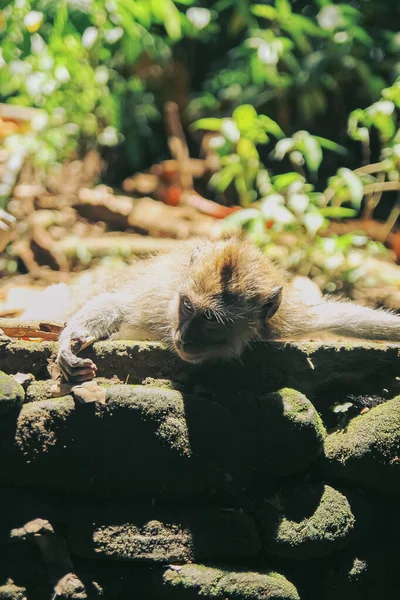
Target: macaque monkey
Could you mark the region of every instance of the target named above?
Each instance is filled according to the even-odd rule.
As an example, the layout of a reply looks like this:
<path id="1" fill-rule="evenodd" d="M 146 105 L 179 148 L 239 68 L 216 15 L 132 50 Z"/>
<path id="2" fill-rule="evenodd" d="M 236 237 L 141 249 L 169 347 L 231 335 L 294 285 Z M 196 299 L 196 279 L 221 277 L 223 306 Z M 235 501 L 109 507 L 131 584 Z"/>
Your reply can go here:
<path id="1" fill-rule="evenodd" d="M 249 242 L 233 239 L 215 242 L 191 240 L 185 247 L 136 263 L 123 282 L 119 274 L 109 281 L 108 290 L 101 293 L 91 290 L 92 298 L 71 317 L 61 335 L 57 361 L 62 372 L 67 380 L 81 382 L 96 376 L 96 366 L 91 360 L 76 356 L 77 351 L 96 340 L 108 338 L 157 340 L 166 343 L 185 361 L 192 363 L 236 357 L 253 341 L 290 340 L 323 331 L 347 337 L 375 340 L 400 341 L 400 317 L 387 311 L 370 309 L 349 302 L 324 299 L 313 305 L 306 304 L 290 284 L 286 275 L 264 254 Z"/>

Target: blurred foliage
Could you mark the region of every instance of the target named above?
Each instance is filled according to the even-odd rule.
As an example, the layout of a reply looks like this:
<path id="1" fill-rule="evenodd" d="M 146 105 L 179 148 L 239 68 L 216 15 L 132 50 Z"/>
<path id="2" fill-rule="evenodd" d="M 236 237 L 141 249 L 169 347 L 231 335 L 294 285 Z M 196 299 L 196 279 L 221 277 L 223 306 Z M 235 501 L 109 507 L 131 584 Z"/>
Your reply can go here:
<path id="1" fill-rule="evenodd" d="M 350 136 L 365 146 L 368 156 L 372 129 L 379 133 L 381 160 L 372 171 L 367 167 L 356 172 L 342 166 L 329 180 L 324 192 L 318 192 L 306 178 L 317 173 L 323 158 L 323 149 L 343 154 L 346 149 L 331 141 L 301 130 L 288 139 L 275 121 L 257 113 L 252 105 L 242 105 L 234 110 L 231 118 L 203 118 L 193 124 L 193 129 L 201 128 L 219 133 L 211 140 L 211 147 L 220 156 L 221 170 L 210 179 L 210 185 L 219 194 L 224 193 L 229 186 L 233 186 L 244 209 L 225 218 L 226 230 L 238 232 L 242 231 L 288 269 L 314 278 L 325 291 L 333 292 L 345 282 L 351 285 L 359 278 L 365 277 L 367 270 L 366 257 L 371 256 L 384 256 L 387 252 L 383 244 L 370 240 L 362 233 L 323 237 L 331 219 L 355 217 L 361 213 L 364 196 L 368 204 L 370 194 L 367 190 L 377 184 L 385 186 L 384 180 L 398 183 L 400 178 L 400 131 L 397 120 L 397 111 L 400 107 L 400 78 L 390 87 L 383 89 L 381 99 L 364 109 L 357 109 L 348 116 L 348 131 Z M 258 147 L 263 144 L 271 144 L 271 138 L 275 139 L 270 153 L 278 161 L 289 155 L 293 166 L 298 170 L 272 176 L 260 159 Z M 400 213 L 400 202 L 393 209 L 397 217 Z"/>
<path id="2" fill-rule="evenodd" d="M 384 246 L 362 235 L 324 236 L 330 220 L 362 215 L 365 207 L 374 207 L 381 194 L 368 191 L 376 183 L 399 181 L 400 143 L 397 115 L 400 104 L 400 33 L 395 29 L 400 21 L 400 4 L 389 0 L 351 0 L 347 2 L 323 0 L 214 0 L 15 0 L 11 2 L 0 0 L 0 102 L 43 108 L 43 114 L 33 121 L 33 131 L 22 140 L 38 165 L 46 166 L 94 147 L 104 148 L 116 181 L 135 170 L 145 168 L 169 155 L 161 111 L 166 100 L 176 100 L 182 112 L 191 150 L 197 153 L 202 131 L 214 132 L 209 146 L 219 157 L 221 168 L 209 182 L 209 194 L 223 203 L 239 203 L 244 208 L 226 219 L 227 228 L 243 230 L 288 268 L 315 277 L 323 288 L 332 292 L 342 280 L 352 283 L 363 274 L 363 257 L 384 254 Z M 9 135 L 4 142 L 7 147 L 21 146 L 21 136 Z M 380 160 L 377 171 L 359 170 L 363 165 Z M 395 219 L 400 210 L 398 201 L 390 217 Z"/>
<path id="3" fill-rule="evenodd" d="M 114 148 L 126 169 L 143 168 L 167 154 L 160 112 L 165 99 L 177 99 L 189 122 L 204 116 L 225 117 L 242 104 L 251 103 L 260 114 L 270 116 L 289 135 L 304 129 L 342 144 L 346 142 L 346 121 L 349 113 L 378 99 L 381 90 L 399 75 L 400 34 L 393 29 L 400 16 L 400 7 L 391 1 L 371 0 L 332 3 L 325 0 L 273 0 L 266 3 L 247 0 L 124 0 L 0 0 L 0 101 L 43 108 L 49 116 L 34 125 L 42 133 L 31 142 L 37 162 L 47 164 L 66 157 L 74 150 L 83 151 L 98 144 Z M 295 139 L 302 146 L 308 141 Z"/>
<path id="4" fill-rule="evenodd" d="M 36 161 L 44 165 L 68 157 L 75 149 L 82 152 L 98 144 L 110 147 L 123 143 L 132 169 L 145 161 L 144 143 L 153 155 L 158 153 L 151 126 L 160 116 L 154 96 L 140 75 L 140 69 L 148 64 L 157 72 L 157 64 L 163 65 L 172 59 L 172 47 L 184 36 L 188 39 L 200 35 L 202 27 L 193 25 L 188 8 L 191 0 L 181 0 L 175 4 L 172 0 L 108 0 L 38 0 L 34 1 L 16 0 L 12 2 L 0 2 L 0 99 L 9 103 L 44 108 L 49 118 L 39 119 L 33 127 L 41 133 L 30 141 Z M 17 144 L 17 140 L 9 139 L 8 144 Z"/>

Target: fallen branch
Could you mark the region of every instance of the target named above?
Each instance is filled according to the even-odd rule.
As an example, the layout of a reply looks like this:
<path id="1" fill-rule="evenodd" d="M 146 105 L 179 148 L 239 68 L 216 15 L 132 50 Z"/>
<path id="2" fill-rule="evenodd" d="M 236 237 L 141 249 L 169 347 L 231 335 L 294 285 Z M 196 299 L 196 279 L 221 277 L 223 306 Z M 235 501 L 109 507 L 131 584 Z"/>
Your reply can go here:
<path id="1" fill-rule="evenodd" d="M 37 321 L 21 321 L 17 319 L 0 319 L 0 328 L 6 336 L 13 338 L 37 338 L 48 341 L 54 341 L 58 340 L 59 335 L 64 327 L 63 323 L 52 321 L 47 322 Z"/>
<path id="2" fill-rule="evenodd" d="M 165 106 L 165 112 L 167 125 L 169 132 L 168 144 L 171 153 L 178 163 L 180 176 L 180 183 L 183 199 L 187 193 L 193 190 L 193 178 L 190 166 L 190 156 L 187 144 L 183 130 L 179 114 L 179 108 L 177 104 L 173 102 L 167 102 Z"/>
<path id="3" fill-rule="evenodd" d="M 366 174 L 371 174 L 380 172 L 385 170 L 391 165 L 390 161 L 382 161 L 380 162 L 366 165 L 362 167 L 358 168 L 354 170 L 354 173 L 359 175 Z"/>
<path id="4" fill-rule="evenodd" d="M 391 181 L 387 182 L 379 182 L 368 184 L 364 186 L 364 194 L 368 194 L 380 191 L 396 191 L 400 190 L 400 181 Z"/>
<path id="5" fill-rule="evenodd" d="M 166 238 L 153 238 L 149 236 L 145 236 L 125 234 L 104 234 L 106 235 L 89 237 L 84 239 L 76 236 L 69 236 L 58 243 L 58 249 L 63 252 L 70 259 L 76 258 L 77 253 L 85 253 L 97 258 L 110 255 L 111 252 L 114 255 L 119 253 L 123 256 L 128 256 L 132 255 L 141 256 L 152 254 L 158 252 L 166 252 L 186 242 L 178 240 Z"/>

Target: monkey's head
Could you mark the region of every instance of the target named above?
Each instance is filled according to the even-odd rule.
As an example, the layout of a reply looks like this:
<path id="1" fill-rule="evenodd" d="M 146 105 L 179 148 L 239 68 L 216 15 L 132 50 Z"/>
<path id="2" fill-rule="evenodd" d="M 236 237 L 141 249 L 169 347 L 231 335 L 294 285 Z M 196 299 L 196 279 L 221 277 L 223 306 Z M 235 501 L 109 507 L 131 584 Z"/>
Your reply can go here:
<path id="1" fill-rule="evenodd" d="M 170 305 L 173 344 L 176 351 L 183 360 L 194 363 L 217 359 L 224 359 L 240 355 L 249 342 L 262 337 L 267 323 L 280 307 L 284 278 L 279 270 L 263 253 L 250 243 L 236 240 L 229 240 L 211 244 L 204 242 L 193 248 L 181 282 Z"/>

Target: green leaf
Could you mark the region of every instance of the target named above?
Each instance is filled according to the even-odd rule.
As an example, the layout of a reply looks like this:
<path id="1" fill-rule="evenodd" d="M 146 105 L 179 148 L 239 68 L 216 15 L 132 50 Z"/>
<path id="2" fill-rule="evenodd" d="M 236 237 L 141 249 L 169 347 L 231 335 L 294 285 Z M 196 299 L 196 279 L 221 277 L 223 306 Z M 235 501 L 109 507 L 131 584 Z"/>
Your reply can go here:
<path id="1" fill-rule="evenodd" d="M 338 171 L 338 175 L 343 178 L 344 181 L 351 194 L 351 203 L 354 208 L 359 208 L 364 195 L 363 186 L 360 178 L 354 173 L 350 169 L 342 167 Z"/>
<path id="2" fill-rule="evenodd" d="M 251 7 L 251 11 L 254 15 L 271 20 L 276 20 L 278 17 L 278 12 L 274 7 L 266 5 L 257 4 Z"/>
<path id="3" fill-rule="evenodd" d="M 356 39 L 367 46 L 372 46 L 373 42 L 373 40 L 363 28 L 359 27 L 354 27 L 354 25 L 351 29 L 351 33 L 352 33 L 355 39 Z"/>
<path id="4" fill-rule="evenodd" d="M 302 151 L 307 166 L 311 171 L 315 173 L 317 172 L 322 161 L 322 152 L 320 144 L 314 136 L 308 134 L 302 136 L 300 145 L 299 146 L 300 151 Z"/>
<path id="5" fill-rule="evenodd" d="M 309 235 L 315 236 L 318 231 L 324 226 L 325 220 L 323 216 L 319 210 L 309 211 L 303 215 L 303 222 Z"/>
<path id="6" fill-rule="evenodd" d="M 345 402 L 347 403 L 339 404 L 335 405 L 332 410 L 336 413 L 344 413 L 348 411 L 353 405 L 353 403 L 349 402 Z"/>
<path id="7" fill-rule="evenodd" d="M 238 155 L 239 155 L 243 162 L 246 161 L 254 160 L 258 163 L 259 155 L 255 145 L 249 139 L 245 138 L 241 138 L 237 144 L 236 150 Z"/>
<path id="8" fill-rule="evenodd" d="M 346 148 L 336 143 L 331 140 L 318 136 L 312 136 L 319 142 L 320 146 L 327 149 L 338 153 L 343 155 L 347 155 L 348 152 Z"/>
<path id="9" fill-rule="evenodd" d="M 267 133 L 273 134 L 276 138 L 280 139 L 285 137 L 284 133 L 277 123 L 269 117 L 265 115 L 260 115 L 258 118 L 259 122 Z"/>
<path id="10" fill-rule="evenodd" d="M 241 227 L 251 220 L 260 218 L 260 210 L 253 208 L 249 209 L 245 209 L 237 211 L 224 219 L 224 222 L 229 224 L 235 226 Z"/>
<path id="11" fill-rule="evenodd" d="M 166 30 L 171 39 L 176 40 L 181 37 L 181 24 L 179 11 L 174 4 L 172 0 L 150 0 L 151 9 L 152 13 L 157 20 L 163 23 Z"/>
<path id="12" fill-rule="evenodd" d="M 291 4 L 288 0 L 275 0 L 275 5 L 280 17 L 283 18 L 287 18 L 291 16 L 292 15 L 292 11 Z"/>
<path id="13" fill-rule="evenodd" d="M 320 212 L 324 217 L 331 218 L 350 218 L 356 216 L 358 211 L 354 209 L 336 206 L 332 206 L 330 207 L 320 208 Z"/>
<path id="14" fill-rule="evenodd" d="M 243 132 L 253 126 L 256 121 L 258 117 L 257 113 L 254 107 L 250 104 L 246 104 L 237 107 L 233 112 L 232 117 L 236 123 L 240 132 Z"/>
<path id="15" fill-rule="evenodd" d="M 387 140 L 391 139 L 395 135 L 396 131 L 396 127 L 392 117 L 388 115 L 382 113 L 374 116 L 372 121 L 374 126 L 379 130 L 383 138 Z"/>
<path id="16" fill-rule="evenodd" d="M 241 166 L 238 162 L 225 167 L 220 171 L 214 174 L 211 178 L 209 183 L 214 187 L 220 192 L 224 192 L 228 187 L 241 172 Z"/>
<path id="17" fill-rule="evenodd" d="M 295 143 L 293 139 L 294 138 L 286 138 L 279 140 L 276 145 L 274 151 L 274 155 L 278 160 L 282 160 L 287 153 L 293 150 Z"/>
<path id="18" fill-rule="evenodd" d="M 296 181 L 304 181 L 304 179 L 299 173 L 293 172 L 290 172 L 272 177 L 272 181 L 275 189 L 279 192 L 283 189 L 288 187 Z"/>
<path id="19" fill-rule="evenodd" d="M 296 25 L 306 33 L 312 36 L 319 37 L 327 37 L 329 33 L 316 24 L 310 19 L 302 15 L 296 15 L 291 16 L 291 22 Z"/>
<path id="20" fill-rule="evenodd" d="M 203 129 L 213 131 L 220 131 L 222 126 L 223 120 L 217 118 L 213 118 L 203 118 L 198 120 L 191 124 L 190 128 L 194 130 Z"/>

